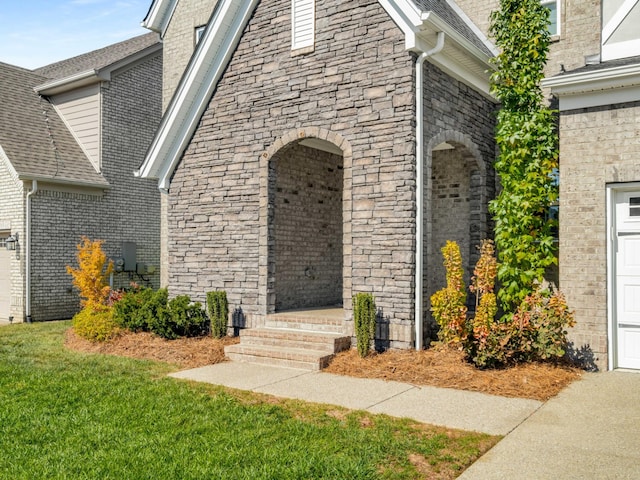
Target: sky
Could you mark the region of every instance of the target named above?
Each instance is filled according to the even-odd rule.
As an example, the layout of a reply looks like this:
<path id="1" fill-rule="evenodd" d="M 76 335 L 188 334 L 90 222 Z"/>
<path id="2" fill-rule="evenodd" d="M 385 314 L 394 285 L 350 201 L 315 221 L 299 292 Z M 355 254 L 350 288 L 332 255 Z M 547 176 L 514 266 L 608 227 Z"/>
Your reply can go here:
<path id="1" fill-rule="evenodd" d="M 88 52 L 150 31 L 140 26 L 153 0 L 2 0 L 0 11 L 0 61 L 25 68 L 32 69 Z"/>

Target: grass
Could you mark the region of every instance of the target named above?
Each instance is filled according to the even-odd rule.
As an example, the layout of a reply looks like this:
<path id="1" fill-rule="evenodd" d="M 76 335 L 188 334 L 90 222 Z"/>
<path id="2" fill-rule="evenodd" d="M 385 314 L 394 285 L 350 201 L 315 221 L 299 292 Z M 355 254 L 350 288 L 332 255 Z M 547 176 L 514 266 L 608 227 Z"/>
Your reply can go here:
<path id="1" fill-rule="evenodd" d="M 371 479 L 453 478 L 498 440 L 494 437 L 427 426 L 407 420 L 326 406 L 286 400 L 173 379 L 165 375 L 174 368 L 165 363 L 69 351 L 63 347 L 63 337 L 69 322 L 0 327 L 0 479 L 178 479 L 220 478 L 229 479 Z"/>

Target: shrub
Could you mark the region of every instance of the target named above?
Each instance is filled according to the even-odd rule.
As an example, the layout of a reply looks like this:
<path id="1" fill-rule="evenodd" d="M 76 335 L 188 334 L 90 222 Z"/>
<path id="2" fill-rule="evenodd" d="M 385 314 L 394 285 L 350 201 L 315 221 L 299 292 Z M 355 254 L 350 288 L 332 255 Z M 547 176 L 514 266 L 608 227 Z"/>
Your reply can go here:
<path id="1" fill-rule="evenodd" d="M 553 286 L 548 289 L 539 288 L 534 292 L 526 297 L 517 310 L 513 317 L 513 321 L 522 333 L 520 343 L 521 356 L 523 360 L 546 360 L 554 357 L 559 358 L 565 355 L 567 342 L 566 337 L 568 328 L 575 325 L 573 314 L 569 309 L 563 294 Z"/>
<path id="2" fill-rule="evenodd" d="M 162 315 L 167 306 L 168 294 L 166 289 L 161 289 L 154 292 L 152 289 L 144 287 L 136 287 L 125 293 L 120 300 L 114 306 L 114 320 L 122 327 L 135 332 L 142 331 L 150 331 L 150 326 L 156 316 Z"/>
<path id="3" fill-rule="evenodd" d="M 113 262 L 107 260 L 106 255 L 102 249 L 103 240 L 98 240 L 92 241 L 87 237 L 83 235 L 81 243 L 77 245 L 77 254 L 78 268 L 66 267 L 67 273 L 73 277 L 72 283 L 79 291 L 82 306 L 89 306 L 94 307 L 105 304 L 110 292 L 110 288 L 108 284 L 108 278 L 113 269 Z"/>
<path id="4" fill-rule="evenodd" d="M 452 347 L 461 348 L 467 337 L 467 329 L 466 320 L 467 308 L 465 304 L 466 300 L 466 295 L 463 277 L 462 261 L 459 247 L 456 242 L 447 241 L 442 250 L 446 272 L 446 287 L 436 292 L 431 298 L 431 311 L 440 328 L 438 334 L 441 341 Z"/>
<path id="5" fill-rule="evenodd" d="M 221 338 L 227 335 L 228 309 L 228 304 L 226 291 L 213 291 L 207 293 L 207 307 L 209 316 L 211 323 L 211 327 L 212 335 L 216 338 Z"/>
<path id="6" fill-rule="evenodd" d="M 95 307 L 87 306 L 74 316 L 72 320 L 72 324 L 75 332 L 80 336 L 86 339 L 94 342 L 98 341 L 102 342 L 110 339 L 117 335 L 119 331 L 119 327 L 113 319 L 113 310 L 108 307 Z"/>
<path id="7" fill-rule="evenodd" d="M 149 326 L 150 331 L 161 337 L 169 339 L 174 339 L 183 336 L 188 337 L 202 335 L 207 331 L 207 319 L 202 308 L 201 302 L 191 302 L 189 296 L 185 295 L 180 295 L 169 301 L 166 309 L 158 309 Z"/>
<path id="8" fill-rule="evenodd" d="M 357 349 L 360 356 L 364 358 L 368 353 L 375 335 L 376 307 L 374 295 L 366 293 L 357 293 L 353 298 L 353 310 L 354 324 L 357 342 Z"/>

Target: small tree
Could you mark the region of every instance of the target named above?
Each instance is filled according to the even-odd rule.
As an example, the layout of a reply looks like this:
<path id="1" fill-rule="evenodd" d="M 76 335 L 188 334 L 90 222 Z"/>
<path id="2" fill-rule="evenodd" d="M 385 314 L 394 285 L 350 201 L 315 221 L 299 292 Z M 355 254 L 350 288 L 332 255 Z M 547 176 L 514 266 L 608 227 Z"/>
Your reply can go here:
<path id="1" fill-rule="evenodd" d="M 540 83 L 543 77 L 550 42 L 548 9 L 537 0 L 500 0 L 500 10 L 492 12 L 490 30 L 501 52 L 495 59 L 496 70 L 491 77 L 491 91 L 502 104 L 498 117 L 496 140 L 501 153 L 494 166 L 503 190 L 489 206 L 495 222 L 495 239 L 500 265 L 497 276 L 502 286 L 498 293 L 502 308 L 507 315 L 513 313 L 527 295 L 535 290 L 535 285 L 543 282 L 545 270 L 557 262 L 552 230 L 556 222 L 548 217 L 549 208 L 558 197 L 558 189 L 553 177 L 558 167 L 557 133 L 554 112 L 543 106 L 543 98 Z"/>
<path id="2" fill-rule="evenodd" d="M 226 291 L 213 291 L 207 293 L 207 308 L 211 324 L 212 335 L 216 338 L 221 338 L 227 335 L 228 311 L 228 304 Z"/>
<path id="3" fill-rule="evenodd" d="M 353 312 L 358 353 L 362 358 L 366 357 L 370 349 L 372 340 L 374 339 L 375 333 L 376 307 L 374 295 L 366 293 L 357 293 L 353 298 Z"/>
<path id="4" fill-rule="evenodd" d="M 467 336 L 466 314 L 467 314 L 465 285 L 464 285 L 462 261 L 460 250 L 456 242 L 448 241 L 441 250 L 444 258 L 444 265 L 446 272 L 446 286 L 431 296 L 431 310 L 434 318 L 440 327 L 438 333 L 440 340 L 452 347 L 462 347 Z"/>
<path id="5" fill-rule="evenodd" d="M 79 291 L 82 306 L 94 308 L 98 306 L 105 305 L 109 296 L 110 288 L 108 283 L 108 279 L 113 269 L 113 262 L 108 260 L 102 248 L 103 240 L 96 240 L 92 241 L 87 237 L 83 235 L 81 243 L 77 245 L 77 254 L 78 268 L 66 267 L 67 273 L 71 275 L 73 279 L 72 283 Z"/>

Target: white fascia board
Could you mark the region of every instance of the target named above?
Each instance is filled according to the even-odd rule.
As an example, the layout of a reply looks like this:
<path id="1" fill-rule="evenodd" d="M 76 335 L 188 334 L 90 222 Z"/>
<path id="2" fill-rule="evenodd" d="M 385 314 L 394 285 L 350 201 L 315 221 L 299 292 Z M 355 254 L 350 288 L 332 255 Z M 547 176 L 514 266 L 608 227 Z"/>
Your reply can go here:
<path id="1" fill-rule="evenodd" d="M 25 174 L 23 175 L 19 175 L 19 180 L 24 181 L 35 181 L 53 184 L 81 187 L 92 188 L 104 190 L 109 190 L 112 186 L 108 183 L 98 183 L 81 181 L 81 180 L 68 179 L 57 177 L 41 176 Z"/>
<path id="2" fill-rule="evenodd" d="M 1 144 L 0 146 L 0 160 L 2 160 L 2 162 L 7 168 L 11 177 L 16 181 L 20 178 L 12 163 L 3 148 Z"/>
<path id="3" fill-rule="evenodd" d="M 377 0 L 390 17 L 403 32 L 405 36 L 405 49 L 411 51 L 416 51 L 416 35 L 422 23 L 421 13 L 413 3 L 405 0 Z"/>
<path id="4" fill-rule="evenodd" d="M 639 100 L 640 84 L 640 64 L 630 65 L 564 75 L 542 80 L 542 87 L 550 89 L 552 93 L 560 99 L 560 110 L 567 110 L 605 105 Z"/>
<path id="5" fill-rule="evenodd" d="M 162 43 L 159 42 L 148 47 L 111 64 L 98 70 L 97 73 L 101 80 L 110 81 L 113 73 L 124 68 L 130 67 L 144 60 L 149 56 L 154 54 L 162 50 Z"/>
<path id="6" fill-rule="evenodd" d="M 240 39 L 258 0 L 222 0 L 209 23 L 197 48 L 168 107 L 143 163 L 134 175 L 146 178 L 158 178 L 160 190 L 168 191 L 170 179 L 193 135 L 200 119 Z"/>
<path id="7" fill-rule="evenodd" d="M 93 69 L 75 74 L 71 76 L 60 79 L 57 79 L 34 87 L 33 89 L 36 93 L 49 96 L 73 89 L 93 84 L 101 81 L 96 70 Z"/>
<path id="8" fill-rule="evenodd" d="M 155 0 L 151 6 L 146 18 L 141 22 L 141 26 L 155 32 L 159 33 L 162 38 L 164 35 L 175 10 L 177 6 L 178 0 Z"/>

